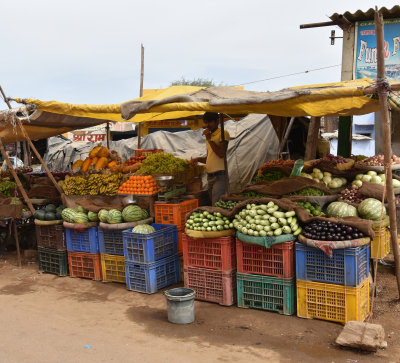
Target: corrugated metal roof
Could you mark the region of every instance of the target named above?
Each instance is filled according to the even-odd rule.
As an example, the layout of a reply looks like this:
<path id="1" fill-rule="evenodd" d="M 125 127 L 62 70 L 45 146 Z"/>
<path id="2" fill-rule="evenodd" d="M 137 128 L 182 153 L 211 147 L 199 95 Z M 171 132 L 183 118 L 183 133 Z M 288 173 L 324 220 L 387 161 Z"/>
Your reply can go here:
<path id="1" fill-rule="evenodd" d="M 331 21 L 340 21 L 341 17 L 343 16 L 352 23 L 359 21 L 363 21 L 374 20 L 375 9 L 371 8 L 365 12 L 361 10 L 357 10 L 356 12 L 352 13 L 348 12 L 348 11 L 343 14 L 336 13 L 330 16 Z M 382 14 L 384 19 L 400 18 L 400 5 L 396 5 L 389 9 L 385 7 L 380 8 L 379 10 Z"/>

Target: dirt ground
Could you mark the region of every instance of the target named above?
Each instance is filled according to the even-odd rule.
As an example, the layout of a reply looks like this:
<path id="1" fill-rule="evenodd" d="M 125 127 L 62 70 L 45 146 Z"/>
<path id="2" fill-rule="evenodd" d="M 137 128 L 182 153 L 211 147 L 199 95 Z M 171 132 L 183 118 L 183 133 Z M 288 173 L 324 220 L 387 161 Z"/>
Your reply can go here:
<path id="1" fill-rule="evenodd" d="M 7 254 L 0 257 L 0 362 L 75 362 L 246 362 L 400 362 L 400 304 L 397 300 L 395 278 L 389 267 L 381 267 L 378 276 L 378 294 L 375 306 L 375 322 L 384 325 L 389 348 L 371 354 L 339 348 L 333 343 L 342 328 L 340 324 L 281 315 L 262 311 L 220 306 L 216 304 L 196 301 L 196 320 L 193 324 L 182 326 L 170 324 L 167 320 L 165 299 L 161 291 L 153 296 L 128 291 L 123 284 L 105 283 L 39 273 L 36 264 L 25 261 L 22 270 L 17 267 L 14 255 Z"/>

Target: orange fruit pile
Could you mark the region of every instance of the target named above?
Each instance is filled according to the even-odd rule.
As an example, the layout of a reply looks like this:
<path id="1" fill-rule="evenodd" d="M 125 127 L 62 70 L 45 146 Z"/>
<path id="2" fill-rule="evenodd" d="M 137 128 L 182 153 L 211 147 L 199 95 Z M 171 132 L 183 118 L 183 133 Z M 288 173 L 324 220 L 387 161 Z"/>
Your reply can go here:
<path id="1" fill-rule="evenodd" d="M 149 176 L 130 176 L 128 180 L 123 184 L 121 186 L 118 191 L 118 194 L 126 194 L 147 195 L 151 195 L 156 193 L 159 191 L 155 180 L 152 176 L 148 175 Z"/>

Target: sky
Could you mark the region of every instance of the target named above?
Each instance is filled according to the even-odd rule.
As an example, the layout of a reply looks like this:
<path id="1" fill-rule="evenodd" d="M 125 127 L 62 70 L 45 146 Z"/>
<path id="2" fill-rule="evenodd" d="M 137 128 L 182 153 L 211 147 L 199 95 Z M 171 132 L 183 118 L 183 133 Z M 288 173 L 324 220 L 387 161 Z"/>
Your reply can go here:
<path id="1" fill-rule="evenodd" d="M 31 98 L 76 103 L 101 104 L 119 103 L 139 97 L 140 71 L 140 44 L 145 46 L 144 89 L 167 88 L 171 82 L 183 78 L 190 80 L 201 78 L 212 80 L 215 84 L 236 85 L 331 66 L 335 67 L 245 85 L 245 90 L 272 91 L 292 86 L 340 81 L 342 40 L 337 38 L 334 46 L 330 45 L 330 31 L 336 29 L 336 36 L 343 36 L 340 27 L 326 27 L 300 30 L 300 24 L 330 21 L 329 16 L 335 13 L 354 12 L 359 9 L 365 11 L 374 6 L 392 8 L 396 1 L 342 0 L 331 1 L 313 0 L 293 1 L 249 0 L 245 1 L 209 0 L 198 1 L 186 0 L 149 0 L 145 1 L 125 0 L 28 0 L 8 1 L 2 0 L 0 4 L 1 13 L 0 32 L 1 36 L 0 83 L 8 97 Z M 0 109 L 7 109 L 2 102 Z"/>

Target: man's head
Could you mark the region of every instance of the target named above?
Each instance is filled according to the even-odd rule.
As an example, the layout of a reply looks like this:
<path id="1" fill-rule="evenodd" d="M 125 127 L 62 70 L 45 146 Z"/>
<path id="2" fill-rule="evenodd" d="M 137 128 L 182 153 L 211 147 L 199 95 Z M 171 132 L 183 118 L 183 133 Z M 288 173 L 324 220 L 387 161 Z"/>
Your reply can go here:
<path id="1" fill-rule="evenodd" d="M 209 129 L 212 132 L 216 130 L 218 127 L 219 119 L 219 115 L 218 113 L 210 112 L 206 112 L 203 116 L 203 120 L 204 124 L 208 130 Z"/>

